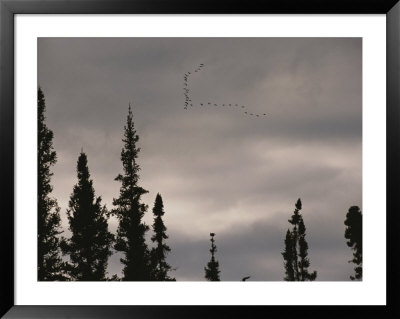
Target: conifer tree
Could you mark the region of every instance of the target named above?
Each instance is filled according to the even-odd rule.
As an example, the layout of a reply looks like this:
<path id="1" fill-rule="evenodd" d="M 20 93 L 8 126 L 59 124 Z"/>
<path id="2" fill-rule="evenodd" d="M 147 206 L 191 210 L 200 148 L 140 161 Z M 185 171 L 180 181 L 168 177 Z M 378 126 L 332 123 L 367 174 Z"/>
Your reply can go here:
<path id="1" fill-rule="evenodd" d="M 113 200 L 113 204 L 116 208 L 112 211 L 117 217 L 119 221 L 115 249 L 124 253 L 124 258 L 120 258 L 124 266 L 122 280 L 127 281 L 146 281 L 151 280 L 150 254 L 145 239 L 145 235 L 149 228 L 142 220 L 143 217 L 148 208 L 146 204 L 141 203 L 141 196 L 149 192 L 138 185 L 140 168 L 137 162 L 137 158 L 141 148 L 135 146 L 139 139 L 134 127 L 133 116 L 130 105 L 129 106 L 127 122 L 124 128 L 123 148 L 121 152 L 121 159 L 123 167 L 123 174 L 118 175 L 115 180 L 121 182 L 120 193 L 119 197 Z"/>
<path id="2" fill-rule="evenodd" d="M 113 240 L 113 235 L 108 231 L 107 214 L 106 207 L 101 205 L 101 197 L 95 197 L 95 192 L 93 186 L 93 182 L 90 178 L 86 154 L 81 151 L 77 165 L 78 183 L 74 186 L 72 195 L 71 195 L 67 212 L 69 223 L 69 228 L 72 233 L 72 237 L 66 241 L 63 247 L 64 253 L 69 254 L 71 262 L 68 268 L 68 272 L 72 280 L 89 281 L 99 281 L 106 280 L 106 271 L 108 258 L 111 254 L 111 247 Z"/>
<path id="3" fill-rule="evenodd" d="M 210 248 L 211 255 L 211 259 L 209 263 L 208 261 L 207 267 L 203 268 L 205 269 L 205 278 L 210 281 L 220 281 L 220 276 L 219 263 L 215 258 L 215 253 L 217 250 L 214 239 L 215 233 L 210 233 L 211 239 L 211 250 Z"/>
<path id="4" fill-rule="evenodd" d="M 299 212 L 302 208 L 301 198 L 299 198 L 295 205 L 295 210 L 289 221 L 293 226 L 291 231 L 288 229 L 285 240 L 285 249 L 283 253 L 286 277 L 284 279 L 287 281 L 314 281 L 317 275 L 316 271 L 309 273 L 308 268 L 311 265 L 308 257 L 308 244 L 305 238 L 305 234 L 306 228 L 302 216 Z"/>
<path id="5" fill-rule="evenodd" d="M 347 226 L 345 230 L 345 238 L 349 240 L 346 242 L 348 246 L 352 248 L 353 252 L 353 259 L 348 262 L 352 262 L 357 266 L 353 269 L 355 270 L 355 275 L 350 277 L 351 280 L 362 280 L 362 212 L 358 206 L 353 206 L 349 208 L 344 224 Z"/>
<path id="6" fill-rule="evenodd" d="M 51 178 L 53 174 L 49 168 L 56 163 L 57 159 L 53 146 L 53 132 L 45 125 L 45 112 L 46 110 L 45 97 L 40 87 L 38 91 L 38 189 L 38 281 L 45 281 L 64 280 L 65 278 L 62 273 L 63 269 L 63 264 L 60 254 L 60 238 L 58 237 L 62 232 L 60 228 L 61 221 L 59 212 L 60 210 L 56 199 L 49 196 L 52 191 Z"/>
<path id="7" fill-rule="evenodd" d="M 288 229 L 286 234 L 285 243 L 285 250 L 282 254 L 284 258 L 284 262 L 286 278 L 285 276 L 284 280 L 289 281 L 294 281 L 295 277 L 294 278 L 293 257 L 294 257 L 293 250 L 293 242 L 292 235 L 289 229 Z"/>
<path id="8" fill-rule="evenodd" d="M 168 273 L 172 267 L 166 262 L 166 256 L 171 250 L 169 246 L 164 241 L 169 238 L 166 233 L 167 229 L 163 221 L 162 217 L 164 214 L 164 207 L 161 195 L 158 193 L 156 197 L 153 209 L 154 220 L 152 228 L 153 228 L 154 234 L 151 238 L 152 241 L 156 243 L 156 247 L 152 249 L 151 253 L 152 275 L 152 280 L 159 281 L 172 281 L 176 279 L 169 277 Z"/>

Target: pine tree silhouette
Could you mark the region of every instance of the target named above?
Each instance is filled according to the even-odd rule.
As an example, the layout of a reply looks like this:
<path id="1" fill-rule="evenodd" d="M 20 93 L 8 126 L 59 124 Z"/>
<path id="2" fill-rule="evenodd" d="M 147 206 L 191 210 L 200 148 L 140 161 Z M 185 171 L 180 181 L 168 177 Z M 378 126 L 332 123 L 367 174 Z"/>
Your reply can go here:
<path id="1" fill-rule="evenodd" d="M 285 276 L 284 280 L 289 281 L 294 281 L 295 279 L 293 264 L 294 266 L 294 261 L 293 242 L 292 235 L 289 229 L 288 229 L 286 234 L 285 243 L 285 249 L 283 253 L 282 254 L 284 258 L 284 262 L 286 278 Z"/>
<path id="2" fill-rule="evenodd" d="M 205 269 L 205 278 L 210 281 L 220 281 L 220 273 L 218 260 L 217 262 L 215 258 L 215 253 L 217 250 L 214 239 L 215 233 L 210 233 L 211 239 L 211 250 L 210 248 L 211 255 L 211 259 L 209 263 L 208 261 L 207 267 L 203 268 Z"/>
<path id="3" fill-rule="evenodd" d="M 362 212 L 358 206 L 353 206 L 349 208 L 344 224 L 347 226 L 345 230 L 345 238 L 349 240 L 346 242 L 348 246 L 352 248 L 353 252 L 353 259 L 348 262 L 352 262 L 357 266 L 353 269 L 355 270 L 355 275 L 350 277 L 351 280 L 362 280 Z"/>
<path id="4" fill-rule="evenodd" d="M 133 116 L 130 105 L 129 106 L 127 122 L 124 128 L 123 148 L 121 152 L 121 158 L 124 174 L 119 174 L 114 180 L 121 182 L 120 193 L 119 198 L 113 199 L 113 204 L 115 208 L 112 212 L 116 215 L 119 221 L 115 249 L 124 253 L 124 258 L 120 258 L 124 266 L 122 280 L 127 281 L 146 281 L 151 280 L 150 254 L 145 239 L 145 235 L 149 228 L 142 220 L 147 209 L 147 205 L 141 203 L 141 196 L 149 192 L 138 185 L 140 168 L 136 160 L 141 149 L 135 145 L 140 140 L 134 127 Z"/>
<path id="5" fill-rule="evenodd" d="M 45 112 L 46 110 L 45 97 L 40 87 L 38 90 L 38 187 L 38 258 L 38 281 L 44 281 L 65 280 L 63 273 L 63 264 L 60 254 L 60 238 L 57 236 L 62 233 L 60 225 L 61 221 L 59 212 L 60 210 L 56 199 L 49 196 L 52 191 L 51 178 L 53 174 L 50 169 L 57 161 L 56 153 L 53 147 L 53 132 L 45 125 Z"/>
<path id="6" fill-rule="evenodd" d="M 151 250 L 152 280 L 159 281 L 174 281 L 174 278 L 169 277 L 168 273 L 172 267 L 166 262 L 166 256 L 171 250 L 169 246 L 164 241 L 169 238 L 166 233 L 167 229 L 163 221 L 162 217 L 165 213 L 162 199 L 161 195 L 158 193 L 156 197 L 153 209 L 154 218 L 153 227 L 154 234 L 151 238 L 152 241 L 156 243 L 156 247 Z"/>
<path id="7" fill-rule="evenodd" d="M 101 206 L 101 197 L 95 197 L 95 192 L 93 186 L 93 182 L 90 178 L 86 154 L 81 151 L 78 161 L 77 167 L 78 183 L 74 186 L 72 195 L 71 195 L 67 212 L 69 223 L 69 228 L 72 233 L 72 237 L 66 241 L 62 246 L 64 253 L 70 256 L 71 262 L 68 266 L 67 270 L 72 280 L 89 281 L 95 281 L 106 280 L 106 271 L 108 258 L 111 254 L 111 247 L 113 240 L 113 235 L 108 231 L 107 212 L 105 206 Z"/>
<path id="8" fill-rule="evenodd" d="M 317 276 L 317 272 L 315 271 L 309 274 L 308 267 L 311 265 L 308 257 L 308 244 L 305 238 L 305 234 L 306 228 L 302 216 L 299 212 L 302 208 L 302 203 L 300 197 L 295 205 L 295 210 L 289 221 L 289 223 L 293 225 L 292 231 L 288 230 L 285 239 L 285 249 L 282 254 L 284 259 L 285 273 L 286 275 L 284 280 L 289 281 L 314 281 Z"/>

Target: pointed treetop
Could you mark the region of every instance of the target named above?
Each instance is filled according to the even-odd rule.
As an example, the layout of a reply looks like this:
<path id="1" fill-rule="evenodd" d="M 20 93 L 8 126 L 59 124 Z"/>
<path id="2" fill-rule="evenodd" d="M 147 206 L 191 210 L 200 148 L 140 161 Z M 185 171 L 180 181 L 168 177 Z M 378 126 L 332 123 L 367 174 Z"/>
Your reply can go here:
<path id="1" fill-rule="evenodd" d="M 207 267 L 205 267 L 205 278 L 210 281 L 220 281 L 219 273 L 220 273 L 218 260 L 217 262 L 214 255 L 217 250 L 213 236 L 215 236 L 215 233 L 210 233 L 211 239 L 211 249 L 209 250 L 211 253 L 211 258 L 210 262 L 207 263 Z"/>
<path id="2" fill-rule="evenodd" d="M 302 209 L 302 203 L 300 198 L 299 198 L 295 206 L 296 206 L 297 209 L 300 210 Z"/>
<path id="3" fill-rule="evenodd" d="M 298 225 L 300 220 L 301 216 L 299 212 L 302 208 L 302 203 L 300 197 L 295 204 L 296 209 L 294 211 L 293 215 L 292 215 L 290 220 L 288 220 L 289 222 L 290 223 L 295 226 L 296 229 Z"/>
<path id="4" fill-rule="evenodd" d="M 128 110 L 128 114 L 127 118 L 128 116 L 128 122 L 131 117 L 132 119 L 132 109 L 131 104 L 129 101 Z"/>
<path id="5" fill-rule="evenodd" d="M 128 106 L 128 113 L 131 114 L 132 114 L 133 105 L 134 104 L 130 102 L 132 101 L 129 101 Z"/>
<path id="6" fill-rule="evenodd" d="M 156 216 L 163 216 L 164 214 L 164 207 L 162 198 L 160 194 L 161 193 L 157 193 L 154 205 L 153 212 Z"/>

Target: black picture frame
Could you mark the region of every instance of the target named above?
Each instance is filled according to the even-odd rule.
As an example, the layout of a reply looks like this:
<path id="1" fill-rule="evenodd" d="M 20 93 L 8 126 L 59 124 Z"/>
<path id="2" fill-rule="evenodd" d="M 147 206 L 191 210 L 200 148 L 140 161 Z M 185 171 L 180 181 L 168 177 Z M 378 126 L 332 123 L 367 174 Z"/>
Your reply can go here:
<path id="1" fill-rule="evenodd" d="M 397 210 L 397 197 L 399 174 L 398 166 L 400 162 L 398 142 L 400 135 L 400 62 L 400 7 L 399 0 L 300 0 L 244 1 L 238 2 L 224 1 L 136 0 L 54 0 L 50 1 L 28 0 L 0 0 L 1 55 L 0 96 L 0 136 L 1 224 L 0 239 L 1 237 L 0 316 L 7 318 L 186 318 L 229 318 L 233 316 L 243 318 L 259 315 L 272 318 L 293 315 L 300 317 L 325 316 L 339 318 L 355 318 L 369 316 L 376 318 L 389 318 L 400 317 L 398 302 L 399 272 L 395 264 L 399 240 L 398 229 L 400 225 Z M 282 14 L 385 14 L 387 23 L 386 45 L 387 53 L 387 195 L 386 209 L 387 227 L 387 277 L 382 279 L 387 281 L 387 306 L 189 306 L 15 306 L 14 269 L 14 176 L 15 172 L 14 133 L 14 14 L 47 14 L 147 14 Z"/>

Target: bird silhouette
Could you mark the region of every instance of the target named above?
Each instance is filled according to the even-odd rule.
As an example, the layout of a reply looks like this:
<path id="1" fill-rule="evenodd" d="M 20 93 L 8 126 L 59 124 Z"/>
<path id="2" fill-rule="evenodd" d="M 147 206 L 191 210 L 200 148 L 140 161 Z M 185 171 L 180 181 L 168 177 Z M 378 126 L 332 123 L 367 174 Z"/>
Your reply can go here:
<path id="1" fill-rule="evenodd" d="M 247 277 L 243 277 L 242 280 L 243 281 L 245 281 L 249 279 L 250 278 L 252 277 L 250 276 L 245 276 Z"/>
<path id="2" fill-rule="evenodd" d="M 210 233 L 211 238 L 212 237 L 215 236 L 215 233 Z"/>

